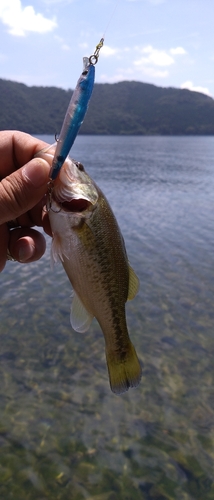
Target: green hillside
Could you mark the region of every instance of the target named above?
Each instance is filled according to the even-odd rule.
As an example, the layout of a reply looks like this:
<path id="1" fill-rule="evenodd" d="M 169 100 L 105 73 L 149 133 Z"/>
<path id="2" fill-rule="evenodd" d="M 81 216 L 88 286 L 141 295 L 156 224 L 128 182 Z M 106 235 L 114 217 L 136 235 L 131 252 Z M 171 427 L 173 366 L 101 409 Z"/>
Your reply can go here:
<path id="1" fill-rule="evenodd" d="M 196 92 L 172 88 L 164 88 L 135 81 L 129 82 L 124 81 L 116 84 L 95 84 L 94 90 L 86 117 L 80 133 L 89 134 L 117 134 L 170 135 L 197 134 L 210 135 L 214 134 L 214 100 L 206 95 Z M 59 133 L 68 104 L 72 94 L 71 90 L 66 91 L 55 87 L 31 87 L 15 82 L 0 79 L 0 130 L 9 129 L 16 129 L 35 134 L 52 134 Z"/>

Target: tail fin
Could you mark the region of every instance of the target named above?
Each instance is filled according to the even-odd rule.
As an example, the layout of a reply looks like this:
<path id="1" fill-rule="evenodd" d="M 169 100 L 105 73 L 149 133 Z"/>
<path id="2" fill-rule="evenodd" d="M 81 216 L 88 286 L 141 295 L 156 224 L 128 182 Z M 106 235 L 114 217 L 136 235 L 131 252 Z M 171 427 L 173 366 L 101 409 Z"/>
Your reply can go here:
<path id="1" fill-rule="evenodd" d="M 125 359 L 119 360 L 116 358 L 115 354 L 106 351 L 106 356 L 109 375 L 111 389 L 115 394 L 120 394 L 126 391 L 131 387 L 135 387 L 139 384 L 142 374 L 142 369 L 139 361 L 134 347 L 132 343 L 130 342 Z"/>

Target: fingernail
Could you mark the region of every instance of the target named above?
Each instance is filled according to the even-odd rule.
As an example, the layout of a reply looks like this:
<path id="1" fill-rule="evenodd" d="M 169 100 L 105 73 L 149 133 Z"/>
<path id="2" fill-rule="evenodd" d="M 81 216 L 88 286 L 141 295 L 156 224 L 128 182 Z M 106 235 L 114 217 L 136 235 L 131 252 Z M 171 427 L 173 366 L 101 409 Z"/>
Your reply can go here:
<path id="1" fill-rule="evenodd" d="M 23 241 L 20 245 L 18 252 L 19 261 L 24 263 L 25 262 L 29 260 L 33 255 L 35 250 L 34 246 L 32 245 L 27 244 L 27 246 Z"/>
<path id="2" fill-rule="evenodd" d="M 22 172 L 23 178 L 32 184 L 34 187 L 39 188 L 41 187 L 48 182 L 48 176 L 50 167 L 46 161 L 38 158 L 33 160 L 23 167 Z"/>

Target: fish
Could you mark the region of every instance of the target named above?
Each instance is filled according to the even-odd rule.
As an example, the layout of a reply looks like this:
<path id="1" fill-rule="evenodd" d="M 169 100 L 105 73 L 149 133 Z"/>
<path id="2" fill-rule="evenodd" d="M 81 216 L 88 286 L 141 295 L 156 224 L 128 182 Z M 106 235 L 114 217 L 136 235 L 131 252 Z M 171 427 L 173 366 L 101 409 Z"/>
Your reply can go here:
<path id="1" fill-rule="evenodd" d="M 125 307 L 127 300 L 132 300 L 138 292 L 139 286 L 139 280 L 129 263 L 123 238 L 116 219 L 108 202 L 102 191 L 86 172 L 81 163 L 68 157 L 61 168 L 57 177 L 51 185 L 49 193 L 49 217 L 53 236 L 51 253 L 53 262 L 61 261 L 73 288 L 73 295 L 71 307 L 70 319 L 72 328 L 80 333 L 86 332 L 95 316 L 104 335 L 106 358 L 109 376 L 110 386 L 114 393 L 119 394 L 139 384 L 142 373 L 142 368 L 134 347 L 129 337 L 126 320 Z M 51 166 L 53 158 L 55 146 L 40 152 L 39 156 L 45 158 Z"/>
<path id="2" fill-rule="evenodd" d="M 50 174 L 50 178 L 54 180 L 57 176 L 74 142 L 80 127 L 83 122 L 89 103 L 92 93 L 94 85 L 95 73 L 94 65 L 90 61 L 91 58 L 85 57 L 83 59 L 83 70 L 79 78 L 75 89 L 73 93 L 66 113 L 57 143 Z"/>

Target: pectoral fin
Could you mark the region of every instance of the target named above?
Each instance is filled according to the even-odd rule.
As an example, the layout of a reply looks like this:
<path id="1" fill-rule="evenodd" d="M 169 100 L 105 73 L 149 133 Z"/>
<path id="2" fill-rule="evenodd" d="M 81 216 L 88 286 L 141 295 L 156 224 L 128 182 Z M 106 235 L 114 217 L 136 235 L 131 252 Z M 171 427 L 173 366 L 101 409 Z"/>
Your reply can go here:
<path id="1" fill-rule="evenodd" d="M 93 317 L 86 309 L 80 300 L 76 293 L 74 293 L 71 306 L 70 320 L 72 328 L 76 331 L 82 333 L 88 330 L 92 321 Z"/>
<path id="2" fill-rule="evenodd" d="M 139 290 L 140 283 L 138 278 L 133 269 L 129 263 L 129 283 L 128 296 L 127 300 L 131 300 L 135 297 Z"/>
<path id="3" fill-rule="evenodd" d="M 51 247 L 51 264 L 52 266 L 59 261 L 59 259 L 63 261 L 62 251 L 60 238 L 57 233 L 54 233 L 53 236 Z"/>
<path id="4" fill-rule="evenodd" d="M 63 262 L 64 261 L 64 257 L 69 258 L 68 252 L 69 246 L 70 244 L 69 239 L 65 238 L 62 239 L 58 233 L 54 231 L 53 236 L 51 248 L 51 263 L 52 265 L 56 263 L 60 260 Z"/>

